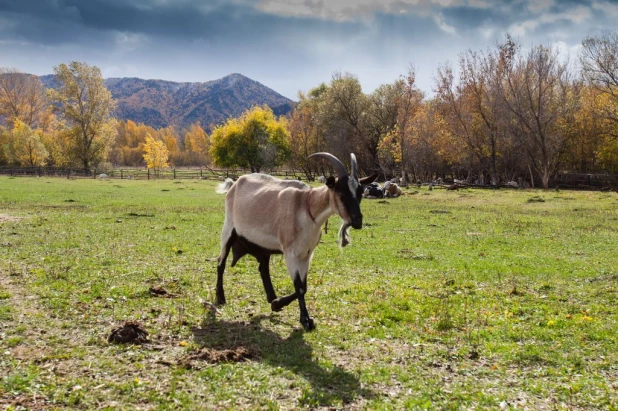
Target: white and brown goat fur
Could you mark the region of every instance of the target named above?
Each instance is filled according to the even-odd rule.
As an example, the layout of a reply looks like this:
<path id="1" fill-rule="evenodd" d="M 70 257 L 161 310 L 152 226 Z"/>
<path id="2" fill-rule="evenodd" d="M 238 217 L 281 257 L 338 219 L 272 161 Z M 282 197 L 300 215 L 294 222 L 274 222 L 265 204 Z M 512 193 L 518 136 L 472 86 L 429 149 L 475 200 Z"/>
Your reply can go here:
<path id="1" fill-rule="evenodd" d="M 352 172 L 349 176 L 342 162 L 330 153 L 315 153 L 308 157 L 328 159 L 339 177 L 329 177 L 323 186 L 315 188 L 298 181 L 282 180 L 263 174 L 251 174 L 242 176 L 235 182 L 229 179 L 219 186 L 218 192 L 227 193 L 225 203 L 225 218 L 221 235 L 221 250 L 218 262 L 218 271 L 216 291 L 216 304 L 226 303 L 223 285 L 223 276 L 227 257 L 231 249 L 233 255 L 232 266 L 247 253 L 253 256 L 259 261 L 259 269 L 267 298 L 273 311 L 279 311 L 298 298 L 300 309 L 300 322 L 305 330 L 313 330 L 315 325 L 307 310 L 304 297 L 307 290 L 307 275 L 314 250 L 320 240 L 322 226 L 331 215 L 338 214 L 344 221 L 339 233 L 341 246 L 347 245 L 347 230 L 350 226 L 356 229 L 362 228 L 362 214 L 360 208 L 363 186 L 378 175 L 359 180 L 355 155 L 351 155 Z M 289 274 L 295 286 L 295 293 L 278 298 L 272 286 L 269 269 L 269 261 L 272 254 L 283 254 Z"/>

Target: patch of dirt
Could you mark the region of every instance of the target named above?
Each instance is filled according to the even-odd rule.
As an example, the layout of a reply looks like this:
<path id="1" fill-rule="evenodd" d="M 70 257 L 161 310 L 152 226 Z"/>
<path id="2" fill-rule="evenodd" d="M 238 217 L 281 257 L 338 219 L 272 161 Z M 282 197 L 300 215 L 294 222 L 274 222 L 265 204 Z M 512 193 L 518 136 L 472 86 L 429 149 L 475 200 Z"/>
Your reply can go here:
<path id="1" fill-rule="evenodd" d="M 256 358 L 257 354 L 253 351 L 243 346 L 239 346 L 231 349 L 222 349 L 220 350 L 212 348 L 203 348 L 196 353 L 189 355 L 181 360 L 179 364 L 189 369 L 199 367 L 196 363 L 205 362 L 212 364 L 224 362 L 242 362 L 251 359 Z"/>
<path id="2" fill-rule="evenodd" d="M 40 348 L 28 346 L 20 345 L 12 349 L 11 353 L 13 357 L 20 360 L 25 361 L 43 362 L 47 356 L 46 351 Z"/>
<path id="3" fill-rule="evenodd" d="M 0 223 L 7 222 L 14 222 L 18 221 L 22 219 L 21 217 L 17 217 L 6 214 L 0 214 Z"/>
<path id="4" fill-rule="evenodd" d="M 413 250 L 407 249 L 402 249 L 398 251 L 398 252 L 402 258 L 404 258 L 416 260 L 433 260 L 434 258 L 433 256 L 421 255 L 417 255 Z"/>
<path id="5" fill-rule="evenodd" d="M 133 321 L 126 321 L 123 326 L 113 329 L 108 339 L 108 342 L 116 344 L 140 344 L 148 342 L 148 333 L 139 322 Z"/>
<path id="6" fill-rule="evenodd" d="M 5 409 L 29 409 L 33 410 L 46 409 L 51 405 L 48 399 L 43 397 L 21 395 L 9 396 L 8 395 L 5 397 L 0 395 L 0 408 Z"/>

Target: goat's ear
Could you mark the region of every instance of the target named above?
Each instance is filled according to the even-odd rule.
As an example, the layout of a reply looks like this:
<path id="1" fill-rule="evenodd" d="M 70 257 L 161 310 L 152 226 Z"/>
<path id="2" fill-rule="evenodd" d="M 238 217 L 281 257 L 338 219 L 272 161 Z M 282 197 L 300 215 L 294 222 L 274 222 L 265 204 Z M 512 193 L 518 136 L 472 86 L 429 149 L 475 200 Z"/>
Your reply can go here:
<path id="1" fill-rule="evenodd" d="M 325 184 L 331 189 L 333 189 L 335 185 L 336 181 L 335 177 L 333 176 L 329 176 L 327 179 Z"/>
<path id="2" fill-rule="evenodd" d="M 380 173 L 376 173 L 372 175 L 367 177 L 361 178 L 359 181 L 359 183 L 363 186 L 370 184 L 376 180 L 378 178 L 379 174 Z"/>

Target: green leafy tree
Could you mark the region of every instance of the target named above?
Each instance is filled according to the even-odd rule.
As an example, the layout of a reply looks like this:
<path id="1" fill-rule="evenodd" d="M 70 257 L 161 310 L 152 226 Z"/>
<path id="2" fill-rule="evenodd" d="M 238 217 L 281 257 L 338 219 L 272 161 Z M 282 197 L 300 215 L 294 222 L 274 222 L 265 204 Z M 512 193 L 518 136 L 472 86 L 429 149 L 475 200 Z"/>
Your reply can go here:
<path id="1" fill-rule="evenodd" d="M 68 128 L 68 141 L 70 145 L 69 151 L 73 162 L 80 164 L 87 170 L 105 160 L 112 145 L 117 131 L 114 120 L 111 116 L 115 104 L 110 91 L 106 88 L 99 68 L 78 62 L 72 62 L 68 65 L 62 64 L 54 68 L 59 86 L 57 90 L 48 90 L 49 98 L 56 104 L 56 108 Z"/>
<path id="2" fill-rule="evenodd" d="M 211 139 L 210 153 L 215 164 L 224 167 L 236 167 L 249 168 L 252 172 L 258 172 L 264 167 L 275 167 L 281 165 L 289 158 L 290 150 L 288 145 L 289 135 L 285 118 L 277 119 L 270 108 L 266 106 L 262 107 L 256 106 L 243 113 L 240 118 L 229 119 L 225 124 L 214 129 Z"/>

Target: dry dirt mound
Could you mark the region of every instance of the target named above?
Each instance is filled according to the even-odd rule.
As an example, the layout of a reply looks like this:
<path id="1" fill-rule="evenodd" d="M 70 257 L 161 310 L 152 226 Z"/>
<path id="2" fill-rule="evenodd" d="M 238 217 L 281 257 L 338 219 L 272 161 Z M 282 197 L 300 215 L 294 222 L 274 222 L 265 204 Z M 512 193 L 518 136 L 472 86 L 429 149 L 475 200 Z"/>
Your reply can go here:
<path id="1" fill-rule="evenodd" d="M 127 321 L 123 326 L 113 329 L 109 337 L 108 338 L 108 342 L 118 344 L 125 344 L 129 343 L 134 344 L 140 344 L 148 342 L 148 333 L 139 322 Z"/>
<path id="2" fill-rule="evenodd" d="M 150 295 L 158 297 L 169 298 L 173 298 L 177 297 L 177 295 L 169 292 L 160 285 L 156 285 L 158 286 L 153 286 L 149 287 L 149 291 Z"/>

